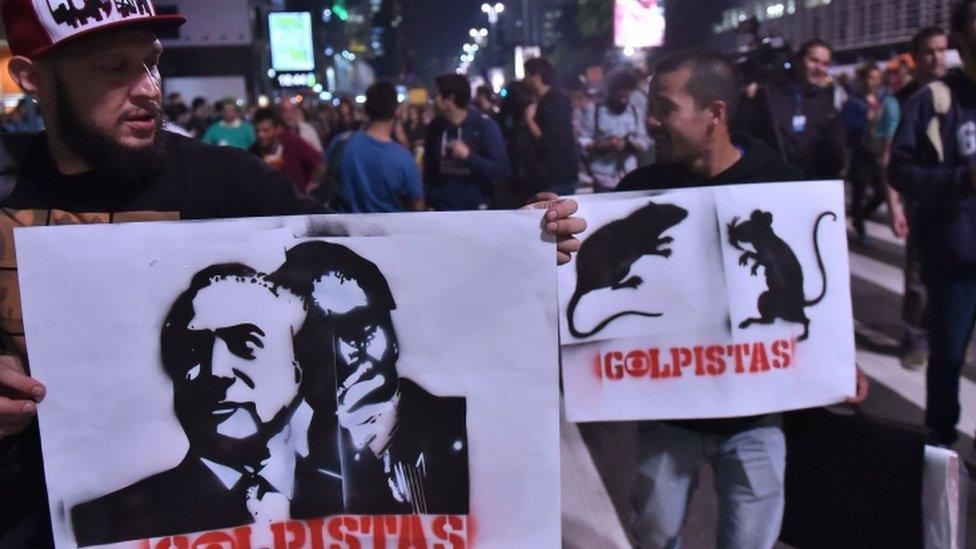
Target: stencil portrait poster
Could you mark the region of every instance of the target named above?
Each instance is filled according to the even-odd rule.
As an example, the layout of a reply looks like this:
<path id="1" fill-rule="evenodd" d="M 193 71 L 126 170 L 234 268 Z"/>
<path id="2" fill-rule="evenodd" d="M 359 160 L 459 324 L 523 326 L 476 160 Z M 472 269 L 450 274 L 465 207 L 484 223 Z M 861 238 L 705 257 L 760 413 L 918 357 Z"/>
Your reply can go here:
<path id="1" fill-rule="evenodd" d="M 558 547 L 559 541 L 558 402 L 556 304 L 553 242 L 542 237 L 538 212 L 316 217 L 19 229 L 15 232 L 30 367 L 49 389 L 38 416 L 52 519 L 58 547 L 114 545 L 133 548 L 462 547 Z"/>
<path id="2" fill-rule="evenodd" d="M 843 401 L 855 392 L 854 340 L 842 181 L 777 183 L 579 197 L 581 214 L 590 224 L 570 268 L 560 269 L 559 282 L 563 378 L 568 419 L 574 421 L 690 419 L 746 416 L 833 404 Z"/>

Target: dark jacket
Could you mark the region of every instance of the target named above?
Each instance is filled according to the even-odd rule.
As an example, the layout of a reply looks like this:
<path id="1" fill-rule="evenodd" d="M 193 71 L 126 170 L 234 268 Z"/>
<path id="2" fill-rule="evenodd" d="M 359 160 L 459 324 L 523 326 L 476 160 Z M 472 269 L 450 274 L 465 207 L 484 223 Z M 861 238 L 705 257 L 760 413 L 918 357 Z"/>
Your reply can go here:
<path id="1" fill-rule="evenodd" d="M 428 128 L 425 144 L 423 168 L 424 182 L 428 201 L 436 210 L 470 210 L 493 205 L 494 186 L 509 175 L 509 159 L 499 126 L 491 117 L 473 108 L 469 108 L 467 116 L 458 127 L 454 127 L 441 117 L 435 119 Z M 465 160 L 454 159 L 450 153 L 449 143 L 459 137 L 470 149 L 471 155 Z"/>
<path id="2" fill-rule="evenodd" d="M 844 165 L 846 136 L 839 114 L 834 106 L 834 87 L 818 88 L 789 81 L 764 87 L 755 99 L 744 103 L 737 125 L 738 129 L 764 142 L 777 151 L 785 161 L 799 168 L 807 179 L 837 179 Z M 805 117 L 805 127 L 800 131 L 794 131 L 794 121 L 797 116 Z"/>
<path id="3" fill-rule="evenodd" d="M 735 137 L 736 144 L 745 151 L 741 159 L 725 171 L 709 179 L 699 179 L 685 165 L 657 163 L 631 172 L 621 182 L 616 191 L 654 190 L 693 187 L 706 187 L 739 184 L 804 180 L 803 174 L 796 168 L 784 162 L 775 151 L 763 143 L 743 135 Z M 722 419 L 668 421 L 670 425 L 702 432 L 730 434 L 765 425 L 777 425 L 779 421 L 778 414 Z"/>
<path id="4" fill-rule="evenodd" d="M 579 153 L 572 120 L 572 106 L 570 98 L 563 92 L 554 88 L 548 91 L 538 104 L 535 120 L 542 132 L 542 136 L 538 141 L 539 159 L 541 175 L 540 189 L 551 189 L 575 183 L 578 178 L 578 163 Z"/>
<path id="5" fill-rule="evenodd" d="M 905 108 L 901 124 L 893 142 L 889 173 L 891 184 L 912 204 L 910 225 L 918 243 L 923 266 L 927 269 L 970 276 L 976 273 L 976 192 L 971 171 L 976 164 L 976 85 L 957 69 L 942 79 L 951 91 L 952 101 L 949 112 L 940 122 L 942 147 L 946 156 L 940 161 L 935 148 L 926 135 L 929 125 L 936 116 L 931 89 L 923 89 L 911 97 Z"/>

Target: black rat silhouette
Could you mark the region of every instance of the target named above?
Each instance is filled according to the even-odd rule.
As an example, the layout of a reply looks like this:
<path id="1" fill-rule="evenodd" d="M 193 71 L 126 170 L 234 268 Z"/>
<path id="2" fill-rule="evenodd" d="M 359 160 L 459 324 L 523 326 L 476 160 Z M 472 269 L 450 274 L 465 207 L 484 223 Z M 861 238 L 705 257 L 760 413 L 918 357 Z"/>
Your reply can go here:
<path id="1" fill-rule="evenodd" d="M 62 0 L 57 8 L 52 8 L 49 0 L 47 0 L 49 10 L 55 22 L 61 25 L 66 24 L 78 29 L 79 25 L 87 25 L 90 19 L 101 21 L 112 13 L 112 0 L 84 0 L 83 7 L 75 7 L 74 0 Z"/>
<path id="2" fill-rule="evenodd" d="M 739 261 L 739 265 L 746 266 L 751 258 L 755 263 L 751 269 L 751 275 L 756 276 L 760 266 L 764 268 L 768 288 L 758 299 L 759 318 L 747 318 L 739 326 L 742 330 L 754 324 L 772 324 L 776 318 L 803 324 L 804 332 L 797 340 L 802 341 L 808 339 L 810 320 L 806 317 L 805 308 L 819 304 L 827 294 L 827 277 L 817 236 L 821 222 L 828 216 L 837 221 L 837 215 L 829 211 L 821 213 L 814 224 L 813 241 L 819 267 L 823 281 L 822 293 L 816 298 L 808 301 L 804 295 L 804 284 L 803 271 L 799 261 L 789 245 L 772 230 L 773 214 L 755 209 L 748 221 L 740 221 L 740 217 L 734 217 L 728 225 L 729 243 L 736 249 L 744 252 Z M 751 244 L 756 251 L 749 251 L 742 247 L 742 243 Z"/>
<path id="3" fill-rule="evenodd" d="M 616 319 L 631 315 L 650 317 L 660 317 L 662 313 L 631 311 L 620 312 L 604 320 L 589 332 L 581 332 L 575 327 L 574 314 L 577 306 L 584 295 L 595 290 L 606 288 L 617 290 L 627 288 L 636 289 L 643 283 L 643 279 L 636 275 L 624 280 L 629 273 L 632 265 L 645 255 L 657 255 L 666 258 L 671 256 L 673 250 L 662 247 L 673 242 L 673 238 L 660 236 L 684 220 L 688 214 L 687 210 L 672 204 L 659 204 L 650 201 L 647 206 L 637 210 L 624 219 L 614 221 L 598 229 L 584 241 L 576 259 L 577 282 L 575 291 L 568 304 L 567 313 L 568 329 L 575 338 L 584 339 L 595 335 Z"/>

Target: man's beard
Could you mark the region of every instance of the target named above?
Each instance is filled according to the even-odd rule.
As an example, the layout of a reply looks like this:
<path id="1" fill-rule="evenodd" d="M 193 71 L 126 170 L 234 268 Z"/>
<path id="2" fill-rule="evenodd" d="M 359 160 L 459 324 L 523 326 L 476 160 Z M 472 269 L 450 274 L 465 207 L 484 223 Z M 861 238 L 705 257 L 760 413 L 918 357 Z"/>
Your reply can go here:
<path id="1" fill-rule="evenodd" d="M 151 110 L 156 122 L 155 136 L 152 144 L 142 147 L 132 147 L 121 144 L 113 137 L 95 128 L 85 116 L 77 110 L 71 102 L 67 87 L 59 78 L 56 82 L 57 89 L 56 112 L 58 124 L 59 136 L 63 143 L 90 168 L 100 172 L 121 183 L 132 183 L 146 181 L 159 174 L 164 167 L 166 156 L 166 144 L 162 134 L 164 122 L 161 109 L 154 105 Z"/>

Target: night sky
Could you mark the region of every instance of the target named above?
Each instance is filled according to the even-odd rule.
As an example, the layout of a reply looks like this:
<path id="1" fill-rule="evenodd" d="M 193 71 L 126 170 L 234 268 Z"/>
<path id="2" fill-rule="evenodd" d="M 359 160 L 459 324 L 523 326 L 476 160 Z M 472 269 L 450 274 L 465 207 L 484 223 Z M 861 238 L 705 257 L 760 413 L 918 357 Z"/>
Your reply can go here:
<path id="1" fill-rule="evenodd" d="M 415 56 L 415 61 L 420 78 L 431 78 L 432 74 L 423 74 L 430 71 L 445 72 L 454 68 L 446 57 L 460 55 L 462 45 L 469 39 L 468 30 L 473 27 L 488 27 L 487 18 L 481 10 L 482 0 L 401 0 L 403 15 L 403 33 L 409 48 Z M 435 58 L 443 62 L 431 67 L 428 61 Z"/>

